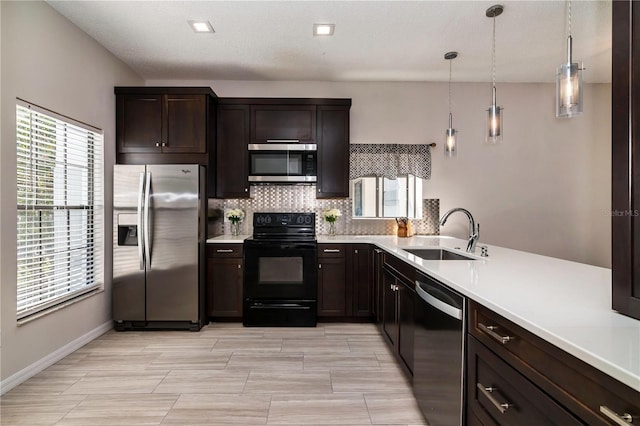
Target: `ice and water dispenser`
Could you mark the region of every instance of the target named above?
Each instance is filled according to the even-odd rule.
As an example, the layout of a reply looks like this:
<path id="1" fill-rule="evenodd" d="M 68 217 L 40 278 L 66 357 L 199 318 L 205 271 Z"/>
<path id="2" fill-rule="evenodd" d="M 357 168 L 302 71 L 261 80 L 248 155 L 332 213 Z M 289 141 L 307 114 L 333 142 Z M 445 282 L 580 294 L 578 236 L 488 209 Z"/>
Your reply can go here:
<path id="1" fill-rule="evenodd" d="M 138 233 L 137 214 L 117 214 L 117 221 L 118 243 L 119 246 L 138 246 Z"/>

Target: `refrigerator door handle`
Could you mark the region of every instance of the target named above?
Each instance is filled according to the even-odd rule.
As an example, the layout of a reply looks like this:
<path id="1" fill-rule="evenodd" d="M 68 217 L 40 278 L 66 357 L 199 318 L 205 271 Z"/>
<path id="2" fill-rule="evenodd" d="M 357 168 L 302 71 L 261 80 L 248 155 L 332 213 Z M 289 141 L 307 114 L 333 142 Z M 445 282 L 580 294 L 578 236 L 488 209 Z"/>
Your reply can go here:
<path id="1" fill-rule="evenodd" d="M 143 236 L 143 213 L 144 195 L 145 173 L 140 171 L 139 180 L 138 200 L 137 205 L 137 240 L 140 270 L 144 270 L 145 266 L 145 254 Z"/>
<path id="2" fill-rule="evenodd" d="M 147 270 L 151 269 L 151 254 L 152 250 L 151 239 L 151 230 L 150 223 L 151 217 L 150 206 L 151 176 L 151 172 L 146 172 L 146 180 L 144 198 L 144 236 L 145 258 L 146 266 Z"/>

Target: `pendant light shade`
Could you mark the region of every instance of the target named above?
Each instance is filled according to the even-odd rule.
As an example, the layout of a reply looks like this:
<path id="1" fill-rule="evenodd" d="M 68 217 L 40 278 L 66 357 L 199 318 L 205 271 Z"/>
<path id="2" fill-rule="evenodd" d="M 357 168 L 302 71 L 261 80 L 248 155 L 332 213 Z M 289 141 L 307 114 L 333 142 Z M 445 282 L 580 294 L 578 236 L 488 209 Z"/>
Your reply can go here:
<path id="1" fill-rule="evenodd" d="M 486 143 L 491 144 L 495 144 L 501 142 L 503 138 L 503 119 L 502 115 L 503 108 L 497 105 L 496 85 L 495 46 L 496 43 L 495 18 L 501 14 L 504 9 L 502 5 L 495 5 L 486 10 L 486 17 L 492 18 L 493 22 L 492 53 L 492 100 L 491 104 L 487 110 L 487 124 L 485 138 Z"/>
<path id="2" fill-rule="evenodd" d="M 445 134 L 444 155 L 449 158 L 457 156 L 457 131 L 453 128 L 452 111 L 451 83 L 452 73 L 452 60 L 456 58 L 458 54 L 457 52 L 447 52 L 444 56 L 445 60 L 449 60 L 450 73 L 449 71 L 449 82 L 448 86 L 449 92 L 449 122 L 448 127 Z"/>
<path id="3" fill-rule="evenodd" d="M 583 111 L 583 102 L 582 73 L 583 69 L 581 63 L 573 62 L 572 53 L 571 18 L 572 14 L 571 1 L 569 0 L 568 5 L 568 23 L 569 33 L 567 41 L 567 61 L 558 67 L 556 77 L 556 117 L 561 118 L 569 118 L 581 115 Z"/>

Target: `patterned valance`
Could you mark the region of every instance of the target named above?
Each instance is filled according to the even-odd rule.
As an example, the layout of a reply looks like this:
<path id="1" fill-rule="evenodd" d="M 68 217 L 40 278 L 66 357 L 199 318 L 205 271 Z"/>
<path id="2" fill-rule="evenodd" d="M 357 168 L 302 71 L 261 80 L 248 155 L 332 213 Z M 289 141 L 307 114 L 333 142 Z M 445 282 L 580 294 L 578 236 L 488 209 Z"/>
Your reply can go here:
<path id="1" fill-rule="evenodd" d="M 424 179 L 430 179 L 431 167 L 431 156 L 429 144 L 350 144 L 350 179 L 368 176 L 385 177 L 389 179 L 395 179 L 400 175 L 411 174 Z"/>

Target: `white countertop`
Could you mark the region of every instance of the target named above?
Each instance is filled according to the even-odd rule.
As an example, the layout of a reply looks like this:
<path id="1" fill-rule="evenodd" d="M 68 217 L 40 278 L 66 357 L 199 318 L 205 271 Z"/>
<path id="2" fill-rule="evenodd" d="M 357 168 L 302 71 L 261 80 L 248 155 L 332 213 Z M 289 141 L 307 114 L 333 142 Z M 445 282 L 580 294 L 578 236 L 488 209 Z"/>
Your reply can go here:
<path id="1" fill-rule="evenodd" d="M 538 336 L 636 390 L 640 392 L 640 321 L 619 314 L 611 309 L 611 270 L 589 265 L 489 245 L 489 257 L 485 258 L 475 255 L 476 261 L 426 261 L 407 252 L 402 248 L 443 247 L 464 253 L 467 241 L 448 237 L 416 236 L 409 238 L 399 238 L 395 236 L 352 236 L 338 235 L 334 237 L 318 235 L 318 243 L 372 243 L 499 314 Z M 223 236 L 206 240 L 210 243 L 240 243 L 248 236 L 238 237 Z"/>

